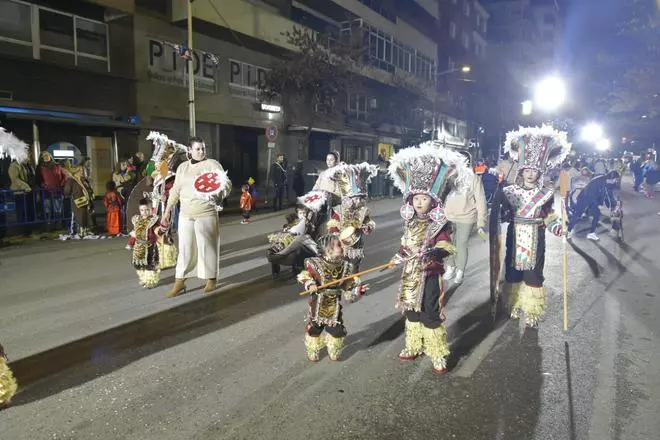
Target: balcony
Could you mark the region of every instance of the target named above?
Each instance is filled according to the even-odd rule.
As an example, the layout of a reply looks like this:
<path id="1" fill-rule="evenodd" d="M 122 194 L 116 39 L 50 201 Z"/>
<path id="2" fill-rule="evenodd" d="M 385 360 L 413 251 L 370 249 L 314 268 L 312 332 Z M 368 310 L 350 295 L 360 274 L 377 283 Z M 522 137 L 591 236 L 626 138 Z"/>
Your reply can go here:
<path id="1" fill-rule="evenodd" d="M 289 50 L 295 50 L 295 47 L 288 43 L 286 37 L 282 34 L 292 30 L 294 26 L 301 27 L 294 22 L 281 16 L 277 11 L 255 5 L 245 0 L 207 0 L 192 2 L 192 12 L 194 18 L 225 28 L 228 22 L 233 31 L 258 39 Z M 187 19 L 187 0 L 172 0 L 172 21 L 180 21 Z M 222 17 L 218 12 L 221 11 Z"/>

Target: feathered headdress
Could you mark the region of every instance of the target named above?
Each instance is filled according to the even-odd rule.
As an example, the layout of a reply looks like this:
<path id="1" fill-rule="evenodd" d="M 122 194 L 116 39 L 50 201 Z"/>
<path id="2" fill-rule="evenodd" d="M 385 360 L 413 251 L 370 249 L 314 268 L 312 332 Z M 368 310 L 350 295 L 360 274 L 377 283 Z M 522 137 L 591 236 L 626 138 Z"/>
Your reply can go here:
<path id="1" fill-rule="evenodd" d="M 408 221 L 414 214 L 410 201 L 414 195 L 421 194 L 430 196 L 437 204 L 434 221 L 442 221 L 444 200 L 452 188 L 464 189 L 469 182 L 471 171 L 467 164 L 466 158 L 461 154 L 443 147 L 440 142 L 430 141 L 422 144 L 417 147 L 412 147 L 401 150 L 390 159 L 390 166 L 388 170 L 394 184 L 403 194 L 405 203 L 401 210 L 401 216 Z"/>
<path id="2" fill-rule="evenodd" d="M 164 134 L 152 130 L 146 138 L 146 139 L 152 142 L 154 146 L 154 149 L 151 160 L 157 164 L 159 163 L 163 154 L 168 146 L 177 149 L 184 151 L 187 151 L 187 147 L 174 141 L 170 139 Z"/>
<path id="3" fill-rule="evenodd" d="M 310 210 L 316 213 L 318 213 L 321 209 L 327 202 L 327 193 L 324 191 L 317 190 L 313 190 L 302 196 L 297 199 L 299 205 L 301 205 Z"/>
<path id="4" fill-rule="evenodd" d="M 0 127 L 0 159 L 7 157 L 20 163 L 25 161 L 28 157 L 28 152 L 29 148 L 27 144 L 19 139 L 12 133 L 7 131 L 2 127 Z"/>
<path id="5" fill-rule="evenodd" d="M 518 174 L 524 169 L 533 169 L 539 171 L 542 175 L 549 169 L 560 166 L 570 151 L 571 145 L 567 140 L 567 133 L 556 130 L 551 125 L 544 125 L 540 127 L 520 127 L 519 130 L 507 133 L 504 147 L 504 151 L 509 154 L 510 158 L 518 163 Z"/>
<path id="6" fill-rule="evenodd" d="M 367 196 L 368 192 L 368 185 L 378 172 L 378 167 L 364 162 L 359 164 L 341 164 L 332 168 L 332 176 L 330 177 L 336 184 L 339 189 L 341 197 Z"/>

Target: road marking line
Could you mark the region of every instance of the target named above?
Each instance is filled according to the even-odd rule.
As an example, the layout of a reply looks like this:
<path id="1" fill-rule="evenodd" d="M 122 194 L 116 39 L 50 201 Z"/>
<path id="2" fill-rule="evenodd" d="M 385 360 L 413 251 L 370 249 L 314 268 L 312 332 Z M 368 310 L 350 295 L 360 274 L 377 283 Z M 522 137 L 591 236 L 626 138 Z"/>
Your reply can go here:
<path id="1" fill-rule="evenodd" d="M 452 375 L 465 378 L 471 377 L 490 352 L 495 344 L 506 328 L 506 324 L 501 326 L 489 334 L 473 351 L 462 363 L 462 364 Z"/>
<path id="2" fill-rule="evenodd" d="M 618 351 L 617 342 L 617 335 L 620 323 L 621 314 L 619 301 L 611 295 L 606 294 L 604 304 L 604 316 L 602 320 L 601 338 L 602 350 L 593 402 L 593 410 L 590 425 L 588 438 L 593 439 L 603 440 L 612 438 L 613 432 L 612 427 L 615 420 L 616 396 L 616 356 Z"/>

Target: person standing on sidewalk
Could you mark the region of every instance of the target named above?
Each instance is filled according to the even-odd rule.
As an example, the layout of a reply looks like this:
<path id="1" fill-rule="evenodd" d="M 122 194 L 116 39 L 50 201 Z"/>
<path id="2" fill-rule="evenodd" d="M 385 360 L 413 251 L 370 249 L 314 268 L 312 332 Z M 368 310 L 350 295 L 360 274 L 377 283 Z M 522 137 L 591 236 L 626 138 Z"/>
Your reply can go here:
<path id="1" fill-rule="evenodd" d="M 253 200 L 248 183 L 242 186 L 242 194 L 240 200 L 240 206 L 241 212 L 243 219 L 240 224 L 251 224 L 250 218 L 253 205 Z"/>
<path id="2" fill-rule="evenodd" d="M 185 291 L 185 279 L 191 277 L 196 271 L 197 277 L 206 281 L 204 293 L 210 293 L 215 290 L 218 270 L 219 222 L 217 208 L 231 191 L 231 183 L 220 163 L 207 157 L 204 140 L 200 137 L 191 137 L 188 149 L 189 160 L 183 163 L 177 168 L 174 184 L 169 194 L 167 205 L 161 221 L 162 227 L 169 227 L 173 209 L 180 201 L 180 212 L 178 228 L 179 250 L 175 272 L 175 284 L 166 296 L 175 297 Z M 212 175 L 217 179 L 221 189 L 217 196 L 211 201 L 200 196 L 195 186 L 197 179 L 203 175 Z"/>
<path id="3" fill-rule="evenodd" d="M 282 201 L 286 192 L 287 188 L 288 177 L 287 172 L 284 154 L 280 152 L 277 156 L 276 161 L 271 166 L 270 175 L 274 190 L 273 208 L 275 212 L 282 209 Z"/>
<path id="4" fill-rule="evenodd" d="M 454 189 L 447 198 L 445 208 L 445 214 L 447 218 L 453 225 L 453 242 L 456 248 L 455 254 L 449 258 L 449 262 L 444 275 L 444 281 L 453 279 L 457 285 L 462 283 L 468 259 L 468 241 L 475 224 L 479 235 L 484 240 L 486 236 L 485 229 L 488 209 L 484 190 L 481 178 L 471 171 L 466 187 Z"/>

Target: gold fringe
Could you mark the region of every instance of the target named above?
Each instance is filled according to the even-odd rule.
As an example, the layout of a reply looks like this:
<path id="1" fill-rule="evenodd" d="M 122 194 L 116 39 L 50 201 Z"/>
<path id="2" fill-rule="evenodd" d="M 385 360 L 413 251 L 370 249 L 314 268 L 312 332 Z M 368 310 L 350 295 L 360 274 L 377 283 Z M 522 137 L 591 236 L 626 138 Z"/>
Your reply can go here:
<path id="1" fill-rule="evenodd" d="M 325 340 L 330 360 L 334 361 L 338 361 L 343 350 L 345 341 L 345 337 L 341 337 L 337 338 L 330 335 L 326 333 Z"/>
<path id="2" fill-rule="evenodd" d="M 508 297 L 508 302 L 512 319 L 519 319 L 520 315 L 521 302 L 520 298 L 521 282 L 516 283 L 512 283 L 504 282 L 504 292 Z"/>
<path id="3" fill-rule="evenodd" d="M 153 288 L 157 286 L 159 282 L 160 278 L 160 270 L 153 271 L 147 270 L 138 270 L 137 273 L 140 280 L 141 285 L 146 288 Z"/>
<path id="4" fill-rule="evenodd" d="M 324 345 L 323 341 L 320 336 L 313 337 L 306 333 L 305 336 L 305 344 L 307 355 L 308 360 L 315 362 L 319 360 L 319 354 Z"/>
<path id="5" fill-rule="evenodd" d="M 164 238 L 160 237 L 158 241 L 158 246 L 160 263 L 159 265 L 160 269 L 166 269 L 171 268 L 176 266 L 177 260 L 177 249 L 175 245 L 164 244 Z"/>
<path id="6" fill-rule="evenodd" d="M 447 253 L 451 254 L 455 254 L 456 252 L 456 247 L 451 242 L 447 241 L 439 241 L 439 242 L 435 244 L 434 248 L 437 249 L 445 250 Z"/>
<path id="7" fill-rule="evenodd" d="M 17 390 L 17 383 L 15 379 L 11 370 L 7 364 L 4 357 L 0 357 L 0 406 L 8 403 L 16 392 Z"/>
<path id="8" fill-rule="evenodd" d="M 433 329 L 428 328 L 422 325 L 422 329 L 424 349 L 425 354 L 430 357 L 435 369 L 441 370 L 446 368 L 446 358 L 450 353 L 449 347 L 447 341 L 447 337 L 446 332 L 443 326 Z"/>
<path id="9" fill-rule="evenodd" d="M 423 353 L 423 337 L 422 324 L 419 322 L 413 322 L 406 319 L 405 324 L 405 346 L 398 356 L 401 358 L 410 358 L 418 356 Z"/>
<path id="10" fill-rule="evenodd" d="M 542 315 L 545 309 L 545 304 L 546 296 L 544 287 L 533 287 L 523 283 L 521 283 L 520 292 L 520 306 L 527 320 L 534 325 Z"/>

